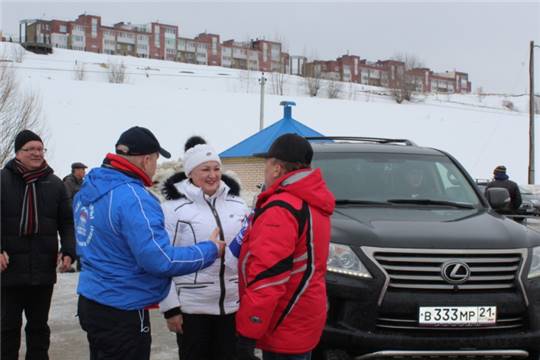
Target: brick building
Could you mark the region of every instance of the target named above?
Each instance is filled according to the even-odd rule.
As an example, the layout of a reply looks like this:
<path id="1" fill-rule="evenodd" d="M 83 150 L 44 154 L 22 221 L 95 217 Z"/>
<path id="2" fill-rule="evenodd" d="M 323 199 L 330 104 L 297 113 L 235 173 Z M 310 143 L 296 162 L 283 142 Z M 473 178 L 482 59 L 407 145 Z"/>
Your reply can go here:
<path id="1" fill-rule="evenodd" d="M 294 102 L 284 101 L 280 103 L 284 108 L 284 115 L 281 120 L 251 136 L 221 153 L 220 156 L 222 160 L 223 166 L 226 171 L 230 170 L 234 171 L 241 181 L 243 190 L 251 193 L 255 193 L 259 190 L 258 185 L 264 182 L 264 159 L 252 156 L 255 154 L 267 152 L 270 146 L 275 139 L 280 136 L 287 133 L 295 133 L 304 136 L 325 136 L 320 133 L 308 127 L 296 120 L 292 118 L 292 108 L 295 104 Z"/>
<path id="2" fill-rule="evenodd" d="M 31 44 L 33 49 L 43 46 L 49 53 L 51 48 L 63 48 L 101 53 L 133 56 L 182 62 L 203 65 L 221 66 L 238 69 L 267 72 L 279 72 L 336 81 L 350 82 L 382 87 L 399 88 L 405 83 L 420 92 L 471 93 L 471 85 L 467 73 L 456 71 L 436 73 L 426 68 L 407 69 L 404 62 L 393 60 L 382 60 L 371 62 L 356 55 L 347 54 L 330 61 L 315 60 L 310 62 L 303 56 L 290 56 L 279 42 L 261 39 L 239 42 L 232 39 L 221 43 L 219 34 L 201 33 L 194 38 L 180 37 L 179 26 L 153 22 L 143 25 L 136 25 L 122 22 L 109 26 L 102 25 L 100 16 L 83 14 L 73 21 L 53 20 L 22 20 L 20 27 L 24 27 L 23 43 Z"/>
<path id="3" fill-rule="evenodd" d="M 373 86 L 392 88 L 400 88 L 406 82 L 414 87 L 414 91 L 423 92 L 471 93 L 471 86 L 467 73 L 455 71 L 442 73 L 436 73 L 426 68 L 415 68 L 407 71 L 404 62 L 395 60 L 380 60 L 376 62 L 370 62 L 355 55 L 346 54 L 334 60 L 326 61 L 315 60 L 311 62 L 303 62 L 302 76 L 315 77 L 323 79 L 358 83 Z"/>

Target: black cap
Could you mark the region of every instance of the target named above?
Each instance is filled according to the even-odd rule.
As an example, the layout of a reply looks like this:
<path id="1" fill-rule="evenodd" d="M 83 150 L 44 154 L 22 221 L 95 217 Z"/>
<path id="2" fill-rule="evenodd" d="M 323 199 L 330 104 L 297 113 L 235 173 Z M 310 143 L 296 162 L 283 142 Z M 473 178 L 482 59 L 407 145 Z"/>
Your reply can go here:
<path id="1" fill-rule="evenodd" d="M 15 152 L 19 151 L 25 144 L 31 141 L 38 141 L 42 143 L 43 143 L 42 139 L 35 133 L 29 130 L 22 130 L 22 131 L 18 133 L 16 137 L 14 142 Z"/>
<path id="2" fill-rule="evenodd" d="M 71 164 L 71 167 L 72 171 L 74 169 L 84 169 L 88 168 L 87 166 L 80 162 L 75 162 Z"/>
<path id="3" fill-rule="evenodd" d="M 116 144 L 116 153 L 123 155 L 145 155 L 159 152 L 164 158 L 170 158 L 171 154 L 161 147 L 157 139 L 151 131 L 143 127 L 135 126 L 122 133 Z"/>
<path id="4" fill-rule="evenodd" d="M 506 174 L 507 170 L 507 169 L 504 165 L 501 165 L 497 166 L 494 170 L 494 174 L 500 173 L 505 174 Z"/>
<path id="5" fill-rule="evenodd" d="M 292 163 L 299 163 L 307 165 L 310 165 L 313 157 L 313 150 L 310 143 L 303 137 L 293 133 L 288 133 L 283 135 L 282 135 L 275 140 L 270 147 L 267 153 L 254 154 L 256 157 L 273 158 Z"/>

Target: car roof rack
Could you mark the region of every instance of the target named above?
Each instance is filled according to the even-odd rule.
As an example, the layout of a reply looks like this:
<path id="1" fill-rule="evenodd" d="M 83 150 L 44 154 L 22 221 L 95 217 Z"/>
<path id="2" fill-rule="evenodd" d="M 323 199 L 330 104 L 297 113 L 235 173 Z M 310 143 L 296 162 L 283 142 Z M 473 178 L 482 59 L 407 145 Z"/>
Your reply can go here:
<path id="1" fill-rule="evenodd" d="M 318 137 L 304 137 L 308 140 L 318 140 L 316 141 L 332 140 L 358 142 L 367 142 L 383 144 L 402 144 L 408 146 L 417 146 L 413 141 L 406 139 L 392 139 L 388 138 L 368 137 L 362 137 L 340 136 L 320 136 Z"/>

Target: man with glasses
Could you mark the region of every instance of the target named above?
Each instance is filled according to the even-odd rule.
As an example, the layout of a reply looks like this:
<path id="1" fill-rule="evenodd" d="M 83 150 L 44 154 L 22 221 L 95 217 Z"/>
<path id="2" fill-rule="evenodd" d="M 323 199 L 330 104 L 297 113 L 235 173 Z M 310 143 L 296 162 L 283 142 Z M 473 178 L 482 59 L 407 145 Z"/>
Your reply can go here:
<path id="1" fill-rule="evenodd" d="M 15 138 L 15 158 L 9 161 L 1 171 L 1 249 L 0 253 L 1 307 L 1 358 L 7 360 L 18 359 L 23 310 L 27 321 L 25 329 L 26 339 L 26 359 L 48 359 L 48 351 L 50 340 L 50 329 L 47 323 L 54 283 L 56 282 L 56 268 L 59 261 L 61 272 L 69 268 L 75 255 L 73 231 L 73 217 L 67 192 L 61 179 L 54 175 L 44 158 L 45 150 L 41 137 L 29 130 L 23 130 Z M 58 236 L 60 234 L 61 250 L 58 250 Z"/>

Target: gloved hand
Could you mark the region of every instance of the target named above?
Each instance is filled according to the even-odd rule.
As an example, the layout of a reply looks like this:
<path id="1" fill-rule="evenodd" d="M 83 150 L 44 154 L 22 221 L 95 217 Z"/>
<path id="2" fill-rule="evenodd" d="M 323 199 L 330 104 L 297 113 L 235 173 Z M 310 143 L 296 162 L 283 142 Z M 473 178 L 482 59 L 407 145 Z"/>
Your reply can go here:
<path id="1" fill-rule="evenodd" d="M 237 358 L 239 360 L 259 360 L 254 354 L 256 344 L 256 340 L 245 337 L 238 335 L 236 346 Z"/>

